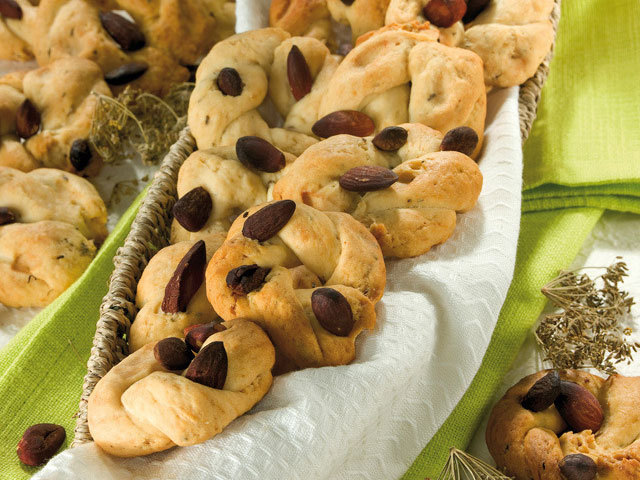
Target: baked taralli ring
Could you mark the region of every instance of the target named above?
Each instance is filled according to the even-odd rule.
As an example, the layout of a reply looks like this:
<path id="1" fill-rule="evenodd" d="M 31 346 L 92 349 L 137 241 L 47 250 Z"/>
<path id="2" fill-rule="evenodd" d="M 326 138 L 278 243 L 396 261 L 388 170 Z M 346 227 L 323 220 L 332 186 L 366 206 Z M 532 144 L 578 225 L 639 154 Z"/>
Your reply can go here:
<path id="1" fill-rule="evenodd" d="M 346 213 L 321 212 L 308 206 L 286 200 L 252 207 L 234 222 L 224 243 L 211 260 L 206 273 L 208 299 L 222 318 L 245 317 L 257 322 L 269 333 L 278 354 L 277 373 L 302 368 L 346 364 L 353 360 L 355 353 L 354 341 L 362 330 L 373 328 L 375 321 L 374 305 L 382 296 L 386 279 L 384 261 L 378 244 L 366 228 Z"/>
<path id="2" fill-rule="evenodd" d="M 275 360 L 274 349 L 266 334 L 255 323 L 238 319 L 224 324 L 227 328 L 210 336 L 192 361 L 184 343 L 179 339 L 150 343 L 128 356 L 110 370 L 97 384 L 88 400 L 88 426 L 95 443 L 104 451 L 115 456 L 130 457 L 150 454 L 176 446 L 185 446 L 203 442 L 218 434 L 232 421 L 252 408 L 268 391 L 272 382 L 271 370 Z M 163 342 L 171 348 L 158 352 Z"/>
<path id="3" fill-rule="evenodd" d="M 640 397 L 640 378 L 611 375 L 607 380 L 580 370 L 563 370 L 558 372 L 542 371 L 524 378 L 509 390 L 493 408 L 486 431 L 487 445 L 499 468 L 519 480 L 562 480 L 578 478 L 586 480 L 637 480 L 640 476 L 640 412 L 637 407 Z"/>

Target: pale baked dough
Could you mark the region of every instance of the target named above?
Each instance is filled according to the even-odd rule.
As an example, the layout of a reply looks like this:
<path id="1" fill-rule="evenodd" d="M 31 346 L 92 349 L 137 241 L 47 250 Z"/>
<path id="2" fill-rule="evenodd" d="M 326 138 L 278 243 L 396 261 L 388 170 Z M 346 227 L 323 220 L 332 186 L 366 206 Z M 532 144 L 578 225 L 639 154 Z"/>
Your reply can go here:
<path id="1" fill-rule="evenodd" d="M 37 0 L 31 2 L 27 0 L 15 0 L 22 11 L 22 18 L 18 19 L 5 17 L 0 14 L 0 59 L 14 61 L 25 62 L 33 59 L 32 38 L 38 11 Z"/>
<path id="2" fill-rule="evenodd" d="M 355 339 L 363 329 L 372 329 L 375 324 L 374 304 L 382 297 L 386 279 L 386 270 L 379 246 L 367 229 L 347 214 L 330 212 L 324 213 L 298 202 L 294 214 L 285 226 L 272 238 L 262 243 L 243 237 L 242 230 L 245 219 L 266 205 L 260 205 L 251 208 L 234 222 L 225 241 L 209 263 L 206 274 L 207 295 L 216 312 L 224 318 L 244 317 L 258 322 L 267 332 L 274 343 L 278 356 L 278 373 L 299 368 L 347 364 L 355 357 Z M 319 324 L 310 307 L 312 291 L 323 286 L 330 287 L 340 292 L 350 304 L 355 324 L 348 336 L 341 337 L 331 334 Z M 260 289 L 241 296 L 233 293 L 226 282 L 227 274 L 234 268 L 252 264 L 271 269 Z"/>
<path id="3" fill-rule="evenodd" d="M 166 247 L 157 252 L 148 263 L 143 272 L 137 287 L 136 304 L 139 310 L 130 329 L 129 344 L 130 350 L 134 352 L 148 343 L 155 342 L 167 337 L 175 337 L 182 338 L 184 329 L 189 326 L 211 322 L 219 318 L 206 298 L 206 290 L 204 281 L 188 304 L 185 312 L 171 313 L 163 312 L 161 307 L 165 294 L 165 288 L 183 257 L 197 241 L 193 240 L 180 242 Z M 226 238 L 224 234 L 214 234 L 202 238 L 206 246 L 206 257 L 207 263 Z"/>
<path id="4" fill-rule="evenodd" d="M 272 382 L 271 370 L 275 359 L 274 349 L 266 334 L 254 323 L 239 319 L 224 324 L 228 329 L 210 336 L 203 346 L 216 341 L 223 342 L 228 360 L 228 369 L 223 389 L 216 389 L 196 383 L 175 372 L 166 371 L 155 358 L 153 351 L 155 343 L 150 343 L 128 356 L 110 370 L 97 384 L 88 400 L 88 426 L 94 441 L 101 449 L 110 454 L 122 457 L 141 456 L 168 449 L 176 445 L 185 446 L 203 442 L 219 433 L 236 418 L 251 409 L 268 391 Z"/>
<path id="5" fill-rule="evenodd" d="M 606 380 L 583 371 L 569 370 L 559 372 L 561 378 L 581 385 L 595 395 L 604 411 L 604 421 L 599 431 L 595 434 L 588 430 L 580 432 L 567 431 L 568 427 L 554 406 L 536 413 L 522 407 L 521 400 L 535 383 L 550 371 L 542 371 L 524 378 L 509 390 L 495 406 L 490 417 L 486 433 L 487 445 L 499 468 L 503 469 L 518 480 L 527 480 L 533 478 L 541 480 L 564 480 L 564 476 L 560 473 L 558 464 L 567 455 L 579 453 L 592 457 L 597 466 L 597 474 L 594 480 L 638 480 L 640 470 L 640 411 L 637 407 L 640 397 L 640 378 L 612 375 Z"/>
<path id="6" fill-rule="evenodd" d="M 425 253 L 433 246 L 447 240 L 456 228 L 456 212 L 462 213 L 471 209 L 476 203 L 482 187 L 482 175 L 476 163 L 464 154 L 451 151 L 439 152 L 443 134 L 420 124 L 402 124 L 408 132 L 407 143 L 396 152 L 383 152 L 372 144 L 372 137 L 360 138 L 348 135 L 338 135 L 317 143 L 302 154 L 273 188 L 274 200 L 291 199 L 324 211 L 339 211 L 349 213 L 366 226 L 377 239 L 386 257 L 411 257 Z M 349 170 L 362 165 L 374 165 L 392 169 L 400 177 L 397 182 L 385 189 L 363 193 L 348 191 L 340 187 L 339 178 Z"/>

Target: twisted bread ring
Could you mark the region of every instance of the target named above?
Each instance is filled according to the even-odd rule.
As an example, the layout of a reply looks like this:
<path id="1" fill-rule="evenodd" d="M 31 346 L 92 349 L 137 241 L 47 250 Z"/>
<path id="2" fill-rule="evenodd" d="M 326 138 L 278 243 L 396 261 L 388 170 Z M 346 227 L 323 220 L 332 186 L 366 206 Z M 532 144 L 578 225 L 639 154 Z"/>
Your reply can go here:
<path id="1" fill-rule="evenodd" d="M 595 396 L 604 413 L 604 420 L 597 433 L 591 430 L 573 431 L 554 405 L 537 412 L 524 408 L 521 403 L 534 384 L 547 375 L 550 371 L 542 371 L 524 378 L 509 390 L 495 406 L 490 417 L 486 433 L 487 446 L 498 466 L 518 480 L 565 480 L 560 466 L 569 463 L 566 459 L 569 455 L 581 454 L 591 459 L 582 459 L 584 464 L 594 464 L 593 476 L 579 477 L 591 480 L 638 480 L 640 473 L 640 413 L 636 407 L 640 398 L 640 378 L 611 375 L 606 381 L 600 377 L 578 370 L 559 371 L 561 379 L 584 387 Z M 576 397 L 567 408 L 580 408 L 580 411 L 569 411 L 567 415 L 589 418 L 594 415 L 587 411 L 586 399 Z"/>
<path id="2" fill-rule="evenodd" d="M 164 367 L 154 356 L 155 343 L 148 344 L 130 355 L 112 369 L 98 382 L 88 401 L 88 423 L 91 435 L 98 446 L 108 453 L 122 457 L 145 455 L 168 449 L 176 445 L 185 446 L 203 442 L 219 433 L 231 422 L 254 406 L 268 391 L 272 382 L 271 369 L 274 363 L 275 353 L 267 336 L 255 323 L 238 319 L 224 324 L 228 328 L 212 335 L 203 345 L 199 355 L 210 345 L 216 342 L 223 342 L 227 360 L 226 377 L 222 388 L 214 388 L 198 383 Z"/>
<path id="3" fill-rule="evenodd" d="M 215 45 L 199 67 L 196 76 L 196 85 L 190 100 L 188 122 L 200 150 L 216 146 L 234 145 L 238 138 L 247 135 L 256 135 L 276 145 L 284 143 L 295 144 L 298 137 L 305 145 L 309 143 L 308 135 L 317 117 L 318 104 L 325 93 L 327 83 L 338 63 L 339 57 L 332 56 L 324 45 L 316 39 L 304 37 L 290 38 L 288 33 L 281 29 L 266 28 L 235 35 Z M 298 100 L 293 97 L 288 79 L 288 58 L 293 46 L 298 47 L 309 69 L 311 90 Z M 266 101 L 271 101 L 283 117 L 286 130 L 271 128 L 258 109 Z M 225 79 L 231 86 L 225 87 Z"/>
<path id="4" fill-rule="evenodd" d="M 283 202 L 277 202 L 251 208 L 237 219 L 231 227 L 227 239 L 209 263 L 206 274 L 207 295 L 214 308 L 223 318 L 246 317 L 259 323 L 269 334 L 277 350 L 277 371 L 282 372 L 297 368 L 314 367 L 349 363 L 355 356 L 354 338 L 364 329 L 373 327 L 375 323 L 374 303 L 381 298 L 385 283 L 385 267 L 381 251 L 375 240 L 363 226 L 345 213 L 324 213 L 302 204 L 296 204 L 293 214 L 283 227 L 268 239 L 262 242 L 244 237 L 245 222 L 258 214 L 265 222 L 279 222 L 281 218 L 265 209 Z M 345 314 L 353 319 L 352 324 L 338 335 L 319 323 L 317 311 L 312 308 L 312 297 L 323 285 L 338 293 L 322 292 L 337 297 Z"/>
<path id="5" fill-rule="evenodd" d="M 433 245 L 444 242 L 453 233 L 456 222 L 456 212 L 466 212 L 476 204 L 482 185 L 482 176 L 476 163 L 464 154 L 453 151 L 439 151 L 443 135 L 421 124 L 404 124 L 400 126 L 408 132 L 406 143 L 396 151 L 385 152 L 373 145 L 372 137 L 360 138 L 347 135 L 335 136 L 314 145 L 302 154 L 273 188 L 274 200 L 289 199 L 306 204 L 323 211 L 340 211 L 349 213 L 366 226 L 377 239 L 386 257 L 411 257 L 427 252 Z M 386 188 L 360 192 L 346 190 L 340 186 L 340 178 L 350 170 L 365 165 L 371 165 L 392 168 L 399 180 Z"/>
<path id="6" fill-rule="evenodd" d="M 325 116 L 335 111 L 348 109 L 362 111 L 373 119 L 377 132 L 388 126 L 406 123 L 422 123 L 443 133 L 460 126 L 468 126 L 476 132 L 480 140 L 473 156 L 480 152 L 486 113 L 486 97 L 481 59 L 474 53 L 463 49 L 448 47 L 434 41 L 434 32 L 427 27 L 412 25 L 398 25 L 384 28 L 372 33 L 349 53 L 337 69 L 320 104 L 319 117 Z"/>

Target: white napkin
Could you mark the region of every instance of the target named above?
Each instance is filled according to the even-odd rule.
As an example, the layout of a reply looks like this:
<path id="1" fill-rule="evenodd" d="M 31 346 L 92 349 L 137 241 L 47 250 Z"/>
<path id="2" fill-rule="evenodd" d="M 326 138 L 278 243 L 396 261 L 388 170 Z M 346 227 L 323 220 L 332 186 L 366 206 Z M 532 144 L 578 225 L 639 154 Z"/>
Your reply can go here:
<path id="1" fill-rule="evenodd" d="M 109 480 L 162 478 L 217 479 L 304 479 L 396 478 L 402 475 L 452 411 L 472 381 L 488 345 L 513 274 L 519 227 L 522 157 L 518 118 L 518 89 L 498 90 L 490 95 L 484 154 L 480 162 L 485 184 L 478 204 L 471 212 L 458 216 L 458 225 L 452 238 L 422 257 L 387 262 L 387 287 L 384 298 L 377 306 L 378 326 L 358 338 L 356 360 L 348 366 L 304 370 L 277 377 L 270 392 L 252 411 L 232 423 L 221 434 L 202 444 L 170 450 L 142 458 L 120 459 L 103 454 L 93 443 L 70 449 L 55 457 L 34 479 L 76 479 Z M 266 3 L 247 0 L 237 2 L 239 32 L 266 24 Z"/>

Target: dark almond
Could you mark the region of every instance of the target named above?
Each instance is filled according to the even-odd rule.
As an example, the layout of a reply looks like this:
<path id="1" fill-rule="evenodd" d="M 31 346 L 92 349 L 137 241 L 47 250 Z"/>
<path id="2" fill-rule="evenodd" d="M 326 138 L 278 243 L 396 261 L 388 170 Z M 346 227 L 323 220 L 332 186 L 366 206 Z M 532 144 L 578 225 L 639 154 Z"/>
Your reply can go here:
<path id="1" fill-rule="evenodd" d="M 567 480 L 592 480 L 596 478 L 597 470 L 597 466 L 594 460 L 589 456 L 582 454 L 572 454 L 563 458 L 563 459 L 559 464 L 560 471 Z"/>
<path id="2" fill-rule="evenodd" d="M 477 146 L 479 139 L 477 133 L 471 127 L 462 126 L 450 130 L 445 134 L 440 147 L 442 151 L 457 151 L 471 157 Z"/>
<path id="3" fill-rule="evenodd" d="M 89 164 L 92 158 L 92 154 L 89 142 L 85 139 L 76 139 L 72 144 L 70 149 L 69 158 L 72 165 L 76 170 L 81 171 L 85 169 Z"/>
<path id="4" fill-rule="evenodd" d="M 188 367 L 194 356 L 191 350 L 184 341 L 176 337 L 170 337 L 159 341 L 154 347 L 154 357 L 162 366 L 168 370 L 182 370 Z"/>
<path id="5" fill-rule="evenodd" d="M 388 187 L 395 183 L 398 179 L 398 175 L 390 169 L 384 167 L 367 165 L 352 168 L 340 177 L 339 183 L 342 188 L 349 191 L 358 192 L 364 192 L 380 190 Z"/>
<path id="6" fill-rule="evenodd" d="M 262 242 L 271 238 L 279 232 L 288 222 L 294 213 L 296 208 L 295 202 L 291 200 L 281 200 L 270 204 L 262 208 L 247 218 L 243 226 L 242 232 L 245 237 Z"/>
<path id="7" fill-rule="evenodd" d="M 598 431 L 603 421 L 603 410 L 597 398 L 586 388 L 573 382 L 561 381 L 560 388 L 560 393 L 554 402 L 557 409 L 560 414 L 565 421 L 574 432 L 580 432 L 586 430 L 591 430 L 593 434 Z"/>
<path id="8" fill-rule="evenodd" d="M 148 64 L 144 62 L 129 62 L 105 74 L 105 80 L 108 84 L 116 86 L 124 85 L 137 79 L 143 75 L 148 69 Z"/>
<path id="9" fill-rule="evenodd" d="M 0 0 L 0 13 L 3 17 L 12 19 L 16 19 L 20 20 L 23 16 L 23 12 L 19 4 L 14 0 Z"/>
<path id="10" fill-rule="evenodd" d="M 63 427 L 59 425 L 46 423 L 32 425 L 24 433 L 17 446 L 17 455 L 22 463 L 29 466 L 38 466 L 45 463 L 57 452 L 64 442 L 66 437 L 66 433 Z"/>
<path id="11" fill-rule="evenodd" d="M 311 297 L 311 304 L 313 312 L 322 327 L 334 335 L 344 337 L 349 335 L 353 329 L 354 323 L 353 315 L 350 304 L 344 296 L 336 290 L 331 288 L 319 288 L 314 291 Z"/>
<path id="12" fill-rule="evenodd" d="M 312 132 L 319 137 L 326 138 L 340 134 L 347 134 L 360 137 L 371 135 L 375 129 L 374 121 L 368 116 L 361 112 L 353 110 L 341 110 L 329 114 L 318 120 L 312 127 Z"/>
<path id="13" fill-rule="evenodd" d="M 290 50 L 287 59 L 287 74 L 292 94 L 296 101 L 298 101 L 310 92 L 312 87 L 313 81 L 309 67 L 303 54 L 297 46 L 293 45 Z"/>
<path id="14" fill-rule="evenodd" d="M 467 10 L 465 14 L 462 19 L 463 23 L 468 23 L 474 20 L 486 7 L 489 4 L 490 0 L 466 0 L 467 6 Z"/>
<path id="15" fill-rule="evenodd" d="M 540 379 L 532 386 L 524 397 L 521 403 L 525 409 L 535 412 L 539 412 L 548 408 L 553 404 L 560 392 L 560 378 L 556 370 L 554 370 Z"/>
<path id="16" fill-rule="evenodd" d="M 227 67 L 222 69 L 218 75 L 216 83 L 218 87 L 224 95 L 232 96 L 235 97 L 241 95 L 244 85 L 238 72 L 233 68 Z"/>
<path id="17" fill-rule="evenodd" d="M 392 126 L 384 129 L 373 138 L 372 143 L 379 149 L 385 151 L 395 151 L 402 147 L 407 142 L 408 134 L 407 130 L 398 126 Z"/>
<path id="18" fill-rule="evenodd" d="M 195 325 L 187 331 L 185 330 L 185 342 L 193 351 L 198 352 L 206 340 L 215 333 L 226 330 L 226 327 L 218 323 L 211 322 L 207 324 Z"/>
<path id="19" fill-rule="evenodd" d="M 17 219 L 17 214 L 11 209 L 7 207 L 0 207 L 0 226 L 8 224 L 15 223 Z"/>
<path id="20" fill-rule="evenodd" d="M 465 0 L 430 0 L 423 9 L 423 14 L 428 21 L 438 27 L 443 28 L 448 28 L 462 19 L 466 12 L 467 8 Z"/>
<path id="21" fill-rule="evenodd" d="M 162 311 L 168 313 L 172 313 L 185 312 L 190 301 L 202 284 L 206 267 L 206 248 L 203 240 L 196 242 L 181 260 L 178 265 L 172 277 L 166 285 L 165 292 L 161 307 Z"/>
<path id="22" fill-rule="evenodd" d="M 256 264 L 251 265 L 244 265 L 233 269 L 226 275 L 226 284 L 231 289 L 233 294 L 242 296 L 260 288 L 271 269 L 260 267 Z"/>
<path id="23" fill-rule="evenodd" d="M 190 331 L 196 328 L 200 327 L 204 325 L 210 325 L 208 324 L 194 324 L 196 325 L 191 325 L 184 328 L 183 331 L 183 335 L 186 337 Z M 215 331 L 218 332 L 226 330 L 226 327 L 221 323 L 214 323 L 212 322 L 214 326 Z"/>
<path id="24" fill-rule="evenodd" d="M 99 16 L 103 27 L 113 39 L 125 51 L 135 51 L 144 47 L 146 42 L 144 35 L 135 23 L 114 12 L 100 12 Z"/>
<path id="25" fill-rule="evenodd" d="M 202 229 L 208 220 L 213 206 L 211 197 L 207 190 L 200 186 L 193 189 L 188 192 L 177 201 L 173 208 L 173 214 L 178 223 L 188 231 L 192 232 L 196 232 Z"/>
<path id="26" fill-rule="evenodd" d="M 240 161 L 257 170 L 272 173 L 277 172 L 283 168 L 286 163 L 284 154 L 278 149 L 267 141 L 261 138 L 254 136 L 245 136 L 239 138 L 236 143 L 236 153 Z"/>
<path id="27" fill-rule="evenodd" d="M 216 341 L 209 344 L 201 350 L 188 367 L 185 373 L 185 377 L 197 383 L 216 389 L 222 389 L 225 383 L 227 374 L 228 362 L 226 351 L 223 342 Z"/>
<path id="28" fill-rule="evenodd" d="M 29 99 L 25 99 L 18 109 L 16 116 L 16 132 L 21 138 L 28 139 L 37 133 L 40 128 L 41 118 L 40 113 Z"/>
<path id="29" fill-rule="evenodd" d="M 347 6 L 351 6 L 354 2 L 356 0 L 341 0 L 343 4 L 345 4 Z"/>

